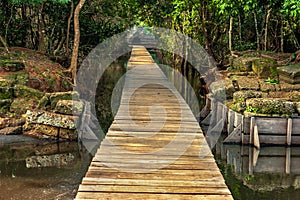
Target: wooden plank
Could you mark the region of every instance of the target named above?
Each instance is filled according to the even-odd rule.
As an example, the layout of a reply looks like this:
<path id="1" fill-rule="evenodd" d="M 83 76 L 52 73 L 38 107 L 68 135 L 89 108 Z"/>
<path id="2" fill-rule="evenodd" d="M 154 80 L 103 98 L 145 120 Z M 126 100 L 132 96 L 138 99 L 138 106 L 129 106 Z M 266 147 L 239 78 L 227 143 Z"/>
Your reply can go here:
<path id="1" fill-rule="evenodd" d="M 241 135 L 242 133 L 242 124 L 241 124 L 236 128 L 235 128 L 231 134 L 222 142 L 224 143 L 241 143 L 242 141 Z"/>
<path id="2" fill-rule="evenodd" d="M 251 117 L 250 120 L 250 139 L 249 143 L 252 145 L 253 145 L 254 133 L 255 119 L 256 121 L 255 117 Z"/>
<path id="3" fill-rule="evenodd" d="M 77 195 L 76 199 L 105 199 L 121 199 L 140 200 L 144 199 L 151 200 L 168 200 L 172 199 L 181 200 L 188 200 L 186 199 L 193 200 L 231 200 L 233 196 L 229 195 L 225 195 L 215 194 L 216 195 L 210 194 L 200 194 L 202 195 L 196 194 L 192 194 L 194 195 L 188 194 L 155 194 L 135 193 L 118 193 L 112 192 L 108 193 L 98 192 L 82 192 Z"/>
<path id="4" fill-rule="evenodd" d="M 256 123 L 258 127 L 258 130 L 260 134 L 286 134 L 287 130 L 286 131 L 287 125 L 287 119 L 285 118 L 268 118 L 258 117 L 254 119 L 256 119 Z"/>
<path id="5" fill-rule="evenodd" d="M 292 135 L 300 135 L 300 118 L 293 118 L 292 121 L 293 119 L 292 131 Z"/>

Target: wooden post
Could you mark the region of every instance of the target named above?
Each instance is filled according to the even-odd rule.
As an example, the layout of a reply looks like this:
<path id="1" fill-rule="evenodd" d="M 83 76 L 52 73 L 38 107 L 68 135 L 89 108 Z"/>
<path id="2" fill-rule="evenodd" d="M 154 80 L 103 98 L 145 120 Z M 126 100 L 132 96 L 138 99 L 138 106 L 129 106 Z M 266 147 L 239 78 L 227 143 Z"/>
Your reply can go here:
<path id="1" fill-rule="evenodd" d="M 289 146 L 287 149 L 286 147 L 286 161 L 285 165 L 286 163 L 285 170 L 286 174 L 290 174 L 291 166 L 291 150 Z"/>
<path id="2" fill-rule="evenodd" d="M 253 145 L 253 141 L 254 137 L 253 138 L 254 133 L 255 119 L 255 117 L 251 117 L 250 124 L 250 139 L 249 143 L 252 145 Z"/>
<path id="3" fill-rule="evenodd" d="M 255 147 L 258 149 L 260 149 L 260 145 L 258 132 L 258 128 L 256 124 L 254 126 L 253 140 L 254 146 Z"/>
<path id="4" fill-rule="evenodd" d="M 292 133 L 292 118 L 290 118 L 288 119 L 287 128 L 287 138 L 286 142 L 287 140 L 287 145 L 290 146 L 291 144 L 292 135 L 291 137 Z"/>
<path id="5" fill-rule="evenodd" d="M 229 109 L 228 116 L 228 125 L 227 129 L 228 135 L 230 135 L 234 129 L 234 123 L 235 113 L 234 111 Z"/>

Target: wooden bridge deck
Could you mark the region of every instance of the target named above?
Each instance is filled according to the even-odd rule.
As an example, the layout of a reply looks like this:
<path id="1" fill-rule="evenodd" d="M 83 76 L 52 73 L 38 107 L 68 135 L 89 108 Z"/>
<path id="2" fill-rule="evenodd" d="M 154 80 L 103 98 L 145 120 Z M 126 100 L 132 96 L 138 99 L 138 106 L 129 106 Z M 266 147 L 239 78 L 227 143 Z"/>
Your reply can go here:
<path id="1" fill-rule="evenodd" d="M 203 135 L 202 131 L 188 106 L 174 87 L 169 83 L 161 70 L 144 47 L 134 46 L 128 65 L 129 71 L 127 72 L 120 107 L 113 123 L 91 163 L 89 168 L 79 187 L 76 199 L 174 199 L 232 199 L 231 193 L 227 187 Z"/>

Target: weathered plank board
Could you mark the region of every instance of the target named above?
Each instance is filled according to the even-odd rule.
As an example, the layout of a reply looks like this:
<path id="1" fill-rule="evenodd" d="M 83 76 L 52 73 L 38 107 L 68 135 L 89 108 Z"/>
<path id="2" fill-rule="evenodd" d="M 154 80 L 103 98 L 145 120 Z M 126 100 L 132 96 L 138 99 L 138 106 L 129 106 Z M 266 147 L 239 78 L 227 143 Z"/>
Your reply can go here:
<path id="1" fill-rule="evenodd" d="M 128 65 L 129 70 L 126 76 L 120 106 L 114 121 L 96 154 L 79 188 L 76 199 L 232 199 L 231 193 L 227 187 L 204 137 L 202 131 L 188 106 L 175 88 L 167 80 L 163 73 L 153 60 L 145 48 L 141 47 L 134 47 Z M 218 115 L 221 119 L 225 114 L 221 109 Z"/>

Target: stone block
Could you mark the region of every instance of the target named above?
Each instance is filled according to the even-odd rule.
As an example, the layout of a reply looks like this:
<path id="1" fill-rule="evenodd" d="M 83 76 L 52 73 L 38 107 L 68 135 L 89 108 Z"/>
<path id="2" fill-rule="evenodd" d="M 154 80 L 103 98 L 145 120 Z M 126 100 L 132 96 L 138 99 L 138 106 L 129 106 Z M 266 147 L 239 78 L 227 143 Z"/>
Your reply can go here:
<path id="1" fill-rule="evenodd" d="M 233 60 L 232 67 L 233 67 L 235 71 L 242 72 L 247 72 L 252 71 L 252 62 L 255 60 L 259 59 L 259 57 L 252 57 L 243 56 L 239 57 Z"/>
<path id="2" fill-rule="evenodd" d="M 71 115 L 80 115 L 82 113 L 83 109 L 83 102 L 79 101 L 67 100 L 59 100 L 56 105 L 54 112 L 62 114 Z"/>
<path id="3" fill-rule="evenodd" d="M 59 134 L 59 128 L 57 127 L 55 127 L 47 125 L 41 124 L 37 124 L 35 128 L 35 132 L 39 134 L 49 136 L 51 138 L 57 139 Z"/>
<path id="4" fill-rule="evenodd" d="M 60 128 L 59 137 L 60 140 L 77 140 L 78 136 L 78 134 L 77 130 L 73 130 Z"/>
<path id="5" fill-rule="evenodd" d="M 300 84 L 300 64 L 294 64 L 296 65 L 291 65 L 280 67 L 279 66 L 278 71 L 280 78 L 280 80 L 282 80 L 288 83 L 293 84 Z"/>
<path id="6" fill-rule="evenodd" d="M 68 91 L 70 92 L 62 92 L 50 93 L 49 98 L 51 106 L 51 109 L 55 109 L 56 105 L 59 100 L 79 100 L 79 95 L 78 93 L 73 91 Z"/>
<path id="7" fill-rule="evenodd" d="M 250 99 L 246 100 L 246 102 L 247 110 L 251 112 L 266 114 L 278 114 L 280 115 L 285 114 L 290 115 L 293 113 L 295 113 L 294 103 L 289 101 L 286 101 L 282 99 L 269 99 L 257 98 L 253 98 L 255 99 Z"/>
<path id="8" fill-rule="evenodd" d="M 250 90 L 245 90 L 241 91 L 238 91 L 233 94 L 233 99 L 235 103 L 239 103 L 244 102 L 247 100 L 245 99 L 256 98 L 261 98 L 262 96 L 262 92 Z"/>
<path id="9" fill-rule="evenodd" d="M 277 70 L 277 66 L 278 66 L 276 61 L 272 59 L 260 58 L 259 59 L 253 60 L 252 65 L 252 69 L 255 74 L 260 78 L 276 77 L 278 74 Z"/>
<path id="10" fill-rule="evenodd" d="M 76 129 L 79 117 L 77 116 L 62 115 L 62 114 L 53 113 L 45 111 L 32 111 L 28 110 L 26 113 L 26 117 L 27 123 L 39 124 L 43 124 L 58 127 L 68 129 Z"/>
<path id="11" fill-rule="evenodd" d="M 14 96 L 18 98 L 33 98 L 39 100 L 44 96 L 44 93 L 32 88 L 26 86 L 20 85 L 16 85 L 14 88 Z"/>

